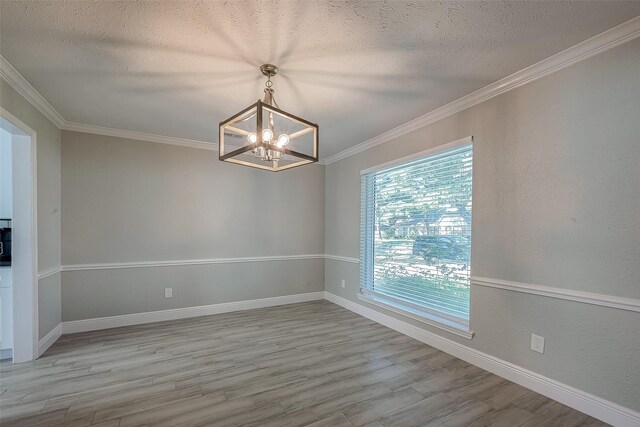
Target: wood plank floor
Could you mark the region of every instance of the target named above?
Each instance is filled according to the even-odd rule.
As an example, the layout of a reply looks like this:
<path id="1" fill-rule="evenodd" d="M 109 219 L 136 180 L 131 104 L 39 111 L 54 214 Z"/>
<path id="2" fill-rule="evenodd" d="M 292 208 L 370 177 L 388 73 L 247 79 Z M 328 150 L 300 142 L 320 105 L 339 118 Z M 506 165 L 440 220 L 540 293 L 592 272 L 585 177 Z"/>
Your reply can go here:
<path id="1" fill-rule="evenodd" d="M 4 426 L 183 426 L 200 425 L 223 426 L 525 426 L 599 426 L 603 423 L 328 302 L 318 301 L 306 303 L 63 336 L 38 361 L 14 365 L 0 364 L 0 423 Z"/>

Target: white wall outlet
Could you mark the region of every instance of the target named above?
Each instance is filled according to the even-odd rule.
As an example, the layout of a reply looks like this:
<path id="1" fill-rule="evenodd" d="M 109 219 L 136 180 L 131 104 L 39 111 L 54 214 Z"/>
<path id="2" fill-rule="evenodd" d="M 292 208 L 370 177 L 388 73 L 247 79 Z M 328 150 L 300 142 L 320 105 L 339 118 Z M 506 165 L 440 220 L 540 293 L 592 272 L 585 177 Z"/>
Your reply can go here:
<path id="1" fill-rule="evenodd" d="M 165 288 L 164 290 L 164 294 L 165 298 L 172 298 L 172 288 Z"/>
<path id="2" fill-rule="evenodd" d="M 345 288 L 345 281 L 343 278 L 341 281 L 341 287 L 344 288 Z"/>
<path id="3" fill-rule="evenodd" d="M 531 350 L 541 353 L 544 353 L 544 337 L 533 334 L 532 333 L 531 340 Z"/>

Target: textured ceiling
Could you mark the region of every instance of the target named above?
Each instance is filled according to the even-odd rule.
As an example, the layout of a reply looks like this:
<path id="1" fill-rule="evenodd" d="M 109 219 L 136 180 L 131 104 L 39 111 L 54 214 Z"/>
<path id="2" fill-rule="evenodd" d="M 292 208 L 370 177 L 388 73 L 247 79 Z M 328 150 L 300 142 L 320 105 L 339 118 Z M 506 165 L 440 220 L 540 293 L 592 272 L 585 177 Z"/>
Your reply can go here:
<path id="1" fill-rule="evenodd" d="M 276 98 L 281 108 L 319 123 L 321 130 L 321 157 L 327 157 L 436 108 L 640 14 L 640 1 L 629 2 L 457 1 L 453 2 L 401 1 L 202 2 L 190 1 L 108 2 L 104 1 L 1 1 L 0 52 L 68 121 L 206 141 L 217 141 L 217 123 L 261 97 L 264 81 L 257 68 L 264 62 L 279 64 L 281 72 L 275 79 Z"/>

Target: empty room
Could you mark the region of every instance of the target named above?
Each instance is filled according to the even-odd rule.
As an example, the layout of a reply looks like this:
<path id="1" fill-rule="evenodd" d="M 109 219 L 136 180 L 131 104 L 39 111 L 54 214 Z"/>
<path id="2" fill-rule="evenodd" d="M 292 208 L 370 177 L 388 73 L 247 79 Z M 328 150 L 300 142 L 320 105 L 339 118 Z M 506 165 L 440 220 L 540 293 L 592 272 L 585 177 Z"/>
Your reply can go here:
<path id="1" fill-rule="evenodd" d="M 0 0 L 0 425 L 4 427 L 255 426 L 291 427 L 536 426 L 640 426 L 640 1 L 540 1 L 316 0 L 221 1 Z"/>

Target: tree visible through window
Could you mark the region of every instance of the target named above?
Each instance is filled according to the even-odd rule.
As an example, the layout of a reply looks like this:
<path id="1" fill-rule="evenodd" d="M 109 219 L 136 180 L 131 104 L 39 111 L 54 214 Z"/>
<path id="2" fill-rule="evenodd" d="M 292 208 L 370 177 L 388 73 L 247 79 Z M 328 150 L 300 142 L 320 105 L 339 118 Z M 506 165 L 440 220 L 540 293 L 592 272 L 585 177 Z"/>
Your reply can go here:
<path id="1" fill-rule="evenodd" d="M 472 182 L 472 145 L 464 145 L 423 158 L 362 175 L 362 203 L 361 276 L 363 292 L 385 297 L 429 311 L 458 323 L 468 324 L 471 238 Z"/>

